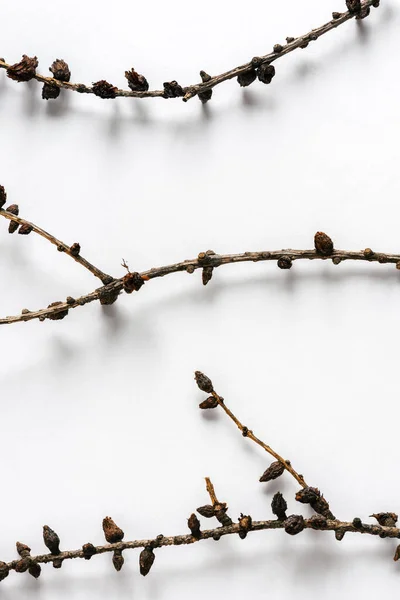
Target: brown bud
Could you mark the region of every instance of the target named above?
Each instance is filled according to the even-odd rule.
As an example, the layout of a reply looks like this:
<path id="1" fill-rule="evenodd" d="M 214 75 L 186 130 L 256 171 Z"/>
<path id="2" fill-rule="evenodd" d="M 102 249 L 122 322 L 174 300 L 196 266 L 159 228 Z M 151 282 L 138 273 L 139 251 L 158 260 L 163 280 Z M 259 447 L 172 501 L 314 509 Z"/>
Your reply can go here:
<path id="1" fill-rule="evenodd" d="M 287 518 L 286 512 L 287 508 L 287 503 L 283 496 L 280 492 L 276 492 L 273 497 L 271 504 L 272 512 L 277 516 L 278 520 L 286 520 Z"/>
<path id="2" fill-rule="evenodd" d="M 118 573 L 121 570 L 124 563 L 124 559 L 120 550 L 119 550 L 114 551 L 114 552 L 112 561 L 115 569 Z"/>
<path id="3" fill-rule="evenodd" d="M 0 581 L 2 581 L 8 576 L 9 572 L 9 568 L 7 564 L 1 561 L 0 562 Z"/>
<path id="4" fill-rule="evenodd" d="M 90 560 L 92 556 L 94 556 L 96 553 L 96 549 L 94 545 L 90 543 L 87 543 L 82 546 L 82 549 L 85 560 Z"/>
<path id="5" fill-rule="evenodd" d="M 73 256 L 78 256 L 80 253 L 81 248 L 79 243 L 77 242 L 76 242 L 72 244 L 70 248 L 70 252 L 72 255 Z"/>
<path id="6" fill-rule="evenodd" d="M 111 517 L 105 517 L 102 524 L 105 537 L 108 543 L 115 543 L 120 542 L 124 538 L 124 534 L 123 530 L 118 527 L 115 523 Z"/>
<path id="7" fill-rule="evenodd" d="M 15 567 L 15 571 L 18 573 L 22 573 L 26 572 L 29 568 L 31 564 L 31 558 L 32 557 L 28 556 L 24 558 L 22 558 L 16 563 Z"/>
<path id="8" fill-rule="evenodd" d="M 30 575 L 37 579 L 41 574 L 41 566 L 37 562 L 33 561 L 32 560 L 30 566 L 28 570 Z"/>
<path id="9" fill-rule="evenodd" d="M 246 87 L 250 85 L 250 84 L 254 82 L 257 76 L 257 71 L 253 68 L 250 69 L 240 74 L 237 78 L 238 82 L 241 87 Z"/>
<path id="10" fill-rule="evenodd" d="M 147 79 L 142 75 L 138 73 L 132 68 L 131 70 L 125 72 L 125 76 L 127 80 L 129 88 L 133 91 L 138 92 L 143 92 L 149 90 L 149 85 Z"/>
<path id="11" fill-rule="evenodd" d="M 200 539 L 201 535 L 200 524 L 199 520 L 196 515 L 192 513 L 188 520 L 188 526 L 192 534 L 192 536 L 196 538 L 196 539 Z"/>
<path id="12" fill-rule="evenodd" d="M 380 0 L 375 0 L 372 4 L 372 5 L 374 8 L 378 8 L 380 5 Z"/>
<path id="13" fill-rule="evenodd" d="M 370 248 L 366 248 L 363 252 L 365 258 L 372 258 L 374 255 L 374 253 L 372 249 Z"/>
<path id="14" fill-rule="evenodd" d="M 217 407 L 218 406 L 218 402 L 212 395 L 205 400 L 199 404 L 199 408 L 204 409 L 213 409 Z"/>
<path id="15" fill-rule="evenodd" d="M 335 537 L 337 541 L 341 541 L 344 537 L 345 535 L 345 531 L 341 529 L 335 531 Z"/>
<path id="16" fill-rule="evenodd" d="M 49 526 L 45 525 L 43 528 L 43 539 L 46 546 L 50 551 L 52 555 L 56 555 L 60 554 L 59 543 L 60 545 L 60 540 L 58 536 Z"/>
<path id="17" fill-rule="evenodd" d="M 12 234 L 16 232 L 19 226 L 19 223 L 15 221 L 10 221 L 8 229 L 8 231 L 11 235 Z"/>
<path id="18" fill-rule="evenodd" d="M 214 507 L 211 505 L 205 505 L 200 507 L 199 507 L 196 509 L 198 513 L 202 516 L 206 518 L 210 518 L 214 516 L 215 514 Z"/>
<path id="19" fill-rule="evenodd" d="M 370 515 L 372 517 L 376 518 L 380 526 L 395 527 L 398 519 L 398 515 L 396 513 L 388 512 L 381 512 L 383 513 L 379 513 Z"/>
<path id="20" fill-rule="evenodd" d="M 320 491 L 316 488 L 312 487 L 305 487 L 300 490 L 296 495 L 296 500 L 302 503 L 306 504 L 310 504 L 313 509 L 318 513 L 329 519 L 334 519 L 333 515 L 329 509 L 329 504 L 326 499 L 322 496 Z"/>
<path id="21" fill-rule="evenodd" d="M 289 269 L 291 268 L 293 263 L 292 262 L 291 258 L 286 256 L 283 256 L 278 259 L 277 264 L 280 269 Z"/>
<path id="22" fill-rule="evenodd" d="M 310 516 L 309 522 L 312 528 L 315 529 L 322 529 L 326 526 L 327 520 L 324 516 L 318 514 L 311 517 Z"/>
<path id="23" fill-rule="evenodd" d="M 154 562 L 155 556 L 153 550 L 150 546 L 146 546 L 140 553 L 139 561 L 140 571 L 141 575 L 146 576 L 149 572 Z"/>
<path id="24" fill-rule="evenodd" d="M 295 39 L 294 37 L 290 36 L 288 37 L 286 37 L 286 41 L 288 44 L 292 43 Z"/>
<path id="25" fill-rule="evenodd" d="M 209 266 L 202 268 L 202 281 L 204 286 L 208 284 L 208 282 L 212 279 L 213 271 L 213 267 Z"/>
<path id="26" fill-rule="evenodd" d="M 208 102 L 211 98 L 213 93 L 213 91 L 211 88 L 199 93 L 198 96 L 202 103 L 204 104 Z M 211 80 L 211 76 L 207 73 L 205 71 L 201 70 L 200 72 L 200 76 L 202 80 L 203 84 Z"/>
<path id="27" fill-rule="evenodd" d="M 23 543 L 17 542 L 16 544 L 16 548 L 19 555 L 20 556 L 23 558 L 30 556 L 31 550 L 31 548 Z"/>
<path id="28" fill-rule="evenodd" d="M 5 210 L 10 213 L 15 215 L 18 216 L 19 212 L 19 207 L 17 204 L 13 204 L 8 206 Z M 19 225 L 19 223 L 15 221 L 10 221 L 8 229 L 9 233 L 12 234 L 18 229 Z"/>
<path id="29" fill-rule="evenodd" d="M 258 481 L 263 482 L 267 482 L 276 479 L 280 476 L 282 475 L 285 470 L 285 468 L 282 462 L 278 461 L 275 461 L 271 463 L 271 464 L 264 472 Z"/>
<path id="30" fill-rule="evenodd" d="M 61 320 L 67 316 L 68 314 L 68 309 L 62 309 L 58 311 L 50 314 L 46 317 L 50 320 Z M 63 302 L 59 301 L 57 301 L 52 303 L 46 308 L 50 308 L 58 306 L 63 305 Z"/>
<path id="31" fill-rule="evenodd" d="M 207 393 L 212 393 L 213 391 L 213 386 L 212 382 L 206 375 L 199 371 L 195 371 L 195 379 L 197 384 L 200 389 L 201 390 Z"/>
<path id="32" fill-rule="evenodd" d="M 120 289 L 111 289 L 111 290 L 102 288 L 104 289 L 100 289 L 99 294 L 99 300 L 101 305 L 110 305 L 114 303 L 118 298 L 120 293 Z"/>
<path id="33" fill-rule="evenodd" d="M 93 83 L 92 89 L 94 94 L 99 97 L 103 99 L 112 99 L 116 97 L 116 93 L 118 89 L 110 83 L 105 80 L 100 80 L 100 81 Z"/>
<path id="34" fill-rule="evenodd" d="M 52 64 L 49 70 L 53 75 L 54 78 L 60 81 L 66 82 L 70 82 L 71 73 L 68 64 L 64 60 L 60 59 L 56 59 Z"/>
<path id="35" fill-rule="evenodd" d="M 395 551 L 394 557 L 393 559 L 394 561 L 398 561 L 400 557 L 400 545 L 398 545 Z"/>
<path id="36" fill-rule="evenodd" d="M 333 12 L 332 14 L 332 18 L 335 20 L 339 19 L 342 16 L 340 12 Z"/>
<path id="37" fill-rule="evenodd" d="M 182 87 L 177 83 L 178 82 L 174 80 L 170 82 L 165 82 L 163 83 L 164 91 L 164 98 L 168 99 L 170 98 L 174 98 L 184 96 L 184 91 Z"/>
<path id="38" fill-rule="evenodd" d="M 138 272 L 128 272 L 123 279 L 123 283 L 124 291 L 129 294 L 135 291 L 139 291 L 145 282 L 146 278 L 141 276 Z"/>
<path id="39" fill-rule="evenodd" d="M 257 72 L 258 80 L 265 84 L 270 84 L 272 80 L 275 75 L 275 67 L 272 65 L 267 63 L 263 63 L 259 68 Z"/>
<path id="40" fill-rule="evenodd" d="M 62 568 L 63 560 L 61 559 L 57 559 L 53 560 L 53 568 L 56 569 L 60 569 Z"/>
<path id="41" fill-rule="evenodd" d="M 19 82 L 23 82 L 28 81 L 35 77 L 36 73 L 36 69 L 38 65 L 37 57 L 28 57 L 27 55 L 23 55 L 22 60 L 18 63 L 16 63 L 7 69 L 7 76 L 12 79 Z"/>
<path id="42" fill-rule="evenodd" d="M 46 83 L 43 85 L 42 92 L 42 99 L 47 100 L 52 99 L 56 99 L 58 98 L 60 94 L 60 87 L 54 84 Z"/>
<path id="43" fill-rule="evenodd" d="M 291 515 L 285 520 L 284 527 L 286 532 L 291 535 L 295 535 L 303 531 L 305 525 L 303 516 L 299 515 Z"/>
<path id="44" fill-rule="evenodd" d="M 360 518 L 356 517 L 355 517 L 352 522 L 353 527 L 357 529 L 361 529 L 362 527 L 362 522 Z"/>
<path id="45" fill-rule="evenodd" d="M 33 229 L 33 226 L 27 223 L 23 224 L 19 227 L 18 234 L 23 235 L 27 235 L 31 233 Z"/>
<path id="46" fill-rule="evenodd" d="M 332 239 L 328 235 L 323 232 L 317 232 L 314 237 L 314 243 L 317 253 L 326 256 L 332 254 L 334 247 Z"/>
<path id="47" fill-rule="evenodd" d="M 348 9 L 349 12 L 353 14 L 360 12 L 360 11 L 362 7 L 361 0 L 346 0 L 346 5 Z"/>
<path id="48" fill-rule="evenodd" d="M 273 52 L 275 53 L 279 53 L 282 52 L 283 48 L 284 47 L 280 44 L 275 44 L 273 48 Z"/>
<path id="49" fill-rule="evenodd" d="M 3 207 L 6 202 L 7 196 L 6 190 L 5 190 L 4 186 L 0 185 L 0 209 Z"/>
<path id="50" fill-rule="evenodd" d="M 245 539 L 247 535 L 248 531 L 250 531 L 252 527 L 252 519 L 250 515 L 243 515 L 243 513 L 241 513 L 239 520 L 239 536 L 241 539 Z"/>

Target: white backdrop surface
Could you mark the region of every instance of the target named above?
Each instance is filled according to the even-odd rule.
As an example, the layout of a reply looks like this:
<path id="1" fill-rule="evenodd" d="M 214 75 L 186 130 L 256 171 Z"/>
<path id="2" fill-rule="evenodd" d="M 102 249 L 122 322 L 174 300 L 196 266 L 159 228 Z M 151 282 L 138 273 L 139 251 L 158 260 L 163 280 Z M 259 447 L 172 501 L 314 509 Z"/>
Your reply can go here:
<path id="1" fill-rule="evenodd" d="M 105 309 L 96 303 L 72 311 L 62 322 L 24 323 L 1 328 L 0 392 L 1 396 L 0 449 L 2 478 L 0 560 L 14 559 L 16 540 L 29 544 L 35 554 L 45 551 L 40 530 L 46 522 L 59 533 L 64 550 L 102 541 L 101 518 L 110 514 L 131 539 L 184 533 L 189 513 L 207 501 L 203 476 L 210 476 L 235 519 L 242 511 L 258 519 L 269 518 L 272 494 L 280 489 L 288 499 L 290 513 L 302 512 L 293 495 L 298 488 L 288 475 L 267 486 L 257 482 L 270 459 L 240 435 L 223 414 L 203 415 L 196 406 L 203 397 L 193 382 L 193 370 L 205 370 L 238 417 L 294 464 L 312 484 L 320 487 L 340 519 L 367 518 L 372 512 L 400 510 L 397 441 L 399 406 L 400 273 L 391 265 L 300 263 L 284 272 L 271 263 L 236 265 L 217 270 L 211 283 L 203 289 L 199 272 L 159 279 Z M 69 243 L 80 241 L 83 255 L 113 276 L 122 276 L 121 257 L 136 271 L 177 261 L 211 248 L 218 252 L 311 247 L 315 230 L 327 231 L 338 248 L 400 252 L 399 166 L 398 161 L 400 82 L 398 71 L 400 8 L 396 0 L 387 0 L 362 24 L 351 21 L 307 48 L 276 62 L 277 75 L 270 86 L 255 84 L 244 91 L 233 81 L 218 87 L 205 111 L 198 102 L 120 99 L 112 101 L 66 93 L 55 103 L 41 101 L 39 84 L 15 84 L 0 73 L 0 180 L 23 215 Z M 88 83 L 104 78 L 122 87 L 124 70 L 133 66 L 155 87 L 172 78 L 184 84 L 196 82 L 200 68 L 215 74 L 269 50 L 273 44 L 322 24 L 345 3 L 337 0 L 212 2 L 190 5 L 181 1 L 137 3 L 71 0 L 66 4 L 22 0 L 1 5 L 0 54 L 13 63 L 24 53 L 38 56 L 43 73 L 55 58 L 64 58 L 70 65 L 73 80 Z M 0 585 L 3 600 L 55 600 L 244 598 L 375 598 L 379 592 L 393 598 L 400 586 L 399 566 L 392 560 L 396 542 L 349 535 L 339 544 L 331 534 L 307 532 L 293 538 L 280 531 L 251 534 L 244 542 L 235 537 L 158 551 L 152 572 L 144 579 L 138 572 L 138 551 L 126 551 L 123 571 L 115 573 L 109 555 L 66 563 L 60 572 L 45 566 L 40 580 L 13 574 Z M 1 315 L 42 308 L 53 301 L 84 294 L 98 285 L 91 275 L 37 236 L 9 236 L 5 222 L 0 223 Z"/>

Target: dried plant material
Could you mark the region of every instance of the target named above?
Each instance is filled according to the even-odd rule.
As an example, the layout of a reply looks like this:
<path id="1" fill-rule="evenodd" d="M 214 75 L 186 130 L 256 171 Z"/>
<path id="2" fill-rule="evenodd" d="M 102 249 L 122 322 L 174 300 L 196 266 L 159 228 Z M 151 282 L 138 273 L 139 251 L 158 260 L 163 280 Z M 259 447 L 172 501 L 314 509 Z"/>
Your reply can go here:
<path id="1" fill-rule="evenodd" d="M 37 57 L 30 57 L 24 54 L 21 61 L 12 65 L 8 66 L 7 71 L 7 76 L 12 79 L 18 82 L 26 82 L 34 78 L 36 74 L 36 69 L 38 65 Z"/>
<path id="2" fill-rule="evenodd" d="M 258 481 L 262 482 L 266 482 L 277 479 L 279 477 L 284 473 L 285 469 L 284 464 L 279 461 L 275 461 L 266 469 Z"/>
<path id="3" fill-rule="evenodd" d="M 60 554 L 59 543 L 60 545 L 60 540 L 56 532 L 52 530 L 49 526 L 45 525 L 43 528 L 43 539 L 46 546 L 54 556 Z"/>
<path id="4" fill-rule="evenodd" d="M 316 252 L 324 256 L 328 256 L 332 254 L 334 247 L 332 239 L 328 235 L 323 232 L 317 232 L 314 237 L 314 241 Z"/>
<path id="5" fill-rule="evenodd" d="M 197 385 L 199 389 L 207 393 L 209 393 L 213 392 L 213 385 L 211 380 L 203 373 L 199 371 L 195 371 L 195 378 Z"/>
<path id="6" fill-rule="evenodd" d="M 376 519 L 380 525 L 390 527 L 395 527 L 398 520 L 398 516 L 396 513 L 390 512 L 381 512 L 383 513 L 378 513 L 370 515 L 372 517 L 376 518 Z"/>
<path id="7" fill-rule="evenodd" d="M 287 519 L 286 511 L 287 509 L 287 503 L 283 496 L 280 492 L 276 492 L 273 497 L 271 504 L 272 511 L 277 517 L 277 519 L 283 521 Z"/>
<path id="8" fill-rule="evenodd" d="M 71 73 L 68 64 L 62 59 L 56 59 L 52 64 L 49 70 L 53 75 L 56 80 L 64 82 L 69 82 L 71 77 Z"/>
<path id="9" fill-rule="evenodd" d="M 303 531 L 305 527 L 304 520 L 303 516 L 299 515 L 292 515 L 288 517 L 284 523 L 285 532 L 291 535 L 296 535 L 302 531 Z"/>
<path id="10" fill-rule="evenodd" d="M 118 89 L 110 83 L 105 80 L 101 80 L 94 83 L 92 89 L 94 94 L 99 97 L 103 99 L 112 99 L 116 98 L 116 93 Z"/>
<path id="11" fill-rule="evenodd" d="M 141 92 L 145 92 L 149 89 L 149 85 L 147 79 L 142 75 L 138 73 L 132 68 L 128 71 L 125 71 L 125 76 L 128 82 L 128 86 L 132 91 Z"/>
<path id="12" fill-rule="evenodd" d="M 200 539 L 201 535 L 200 525 L 200 521 L 194 513 L 192 513 L 188 520 L 188 526 L 192 534 L 196 539 Z"/>
<path id="13" fill-rule="evenodd" d="M 139 559 L 140 571 L 140 575 L 146 576 L 149 572 L 154 562 L 155 556 L 153 550 L 151 546 L 147 546 L 141 551 Z"/>
<path id="14" fill-rule="evenodd" d="M 111 544 L 122 541 L 124 537 L 124 533 L 122 529 L 117 526 L 111 517 L 105 517 L 102 524 L 105 537 L 107 542 Z"/>

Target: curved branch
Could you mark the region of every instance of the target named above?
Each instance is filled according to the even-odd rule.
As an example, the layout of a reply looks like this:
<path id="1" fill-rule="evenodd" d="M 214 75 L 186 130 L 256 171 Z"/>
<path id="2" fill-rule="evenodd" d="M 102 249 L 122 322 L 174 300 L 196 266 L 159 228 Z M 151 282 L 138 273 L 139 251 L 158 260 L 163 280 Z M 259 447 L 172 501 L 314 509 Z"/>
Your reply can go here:
<path id="1" fill-rule="evenodd" d="M 288 43 L 284 45 L 276 44 L 272 52 L 260 57 L 256 57 L 250 61 L 216 76 L 209 76 L 203 72 L 203 81 L 186 87 L 176 86 L 176 82 L 172 82 L 175 91 L 168 90 L 169 83 L 163 90 L 150 90 L 140 91 L 119 89 L 103 81 L 108 87 L 106 95 L 97 92 L 96 87 L 68 81 L 62 81 L 53 77 L 48 77 L 35 72 L 29 78 L 34 79 L 53 88 L 62 88 L 80 93 L 95 94 L 104 98 L 126 97 L 139 98 L 157 97 L 166 98 L 172 98 L 181 97 L 185 102 L 197 95 L 204 103 L 211 98 L 211 89 L 225 81 L 253 72 L 262 65 L 268 65 L 282 57 L 298 49 L 307 47 L 309 43 L 315 41 L 322 36 L 353 18 L 363 18 L 368 15 L 371 6 L 379 7 L 379 0 L 363 0 L 358 10 L 351 10 L 341 13 L 333 13 L 332 20 L 296 38 L 287 38 Z M 0 69 L 8 69 L 13 66 L 0 58 Z M 250 83 L 243 83 L 240 85 L 247 85 Z"/>

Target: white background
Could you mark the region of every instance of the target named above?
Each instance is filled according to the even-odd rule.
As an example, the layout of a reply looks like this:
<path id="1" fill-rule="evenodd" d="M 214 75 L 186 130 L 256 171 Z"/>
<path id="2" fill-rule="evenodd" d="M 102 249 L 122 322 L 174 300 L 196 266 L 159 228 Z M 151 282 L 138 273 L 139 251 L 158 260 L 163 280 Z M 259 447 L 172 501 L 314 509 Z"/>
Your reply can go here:
<path id="1" fill-rule="evenodd" d="M 110 308 L 95 303 L 72 311 L 63 322 L 24 323 L 1 328 L 0 394 L 1 517 L 0 560 L 15 559 L 15 541 L 26 542 L 35 553 L 45 552 L 40 529 L 46 522 L 59 533 L 63 550 L 103 541 L 101 518 L 110 514 L 131 539 L 185 533 L 187 516 L 207 500 L 203 476 L 210 476 L 235 519 L 243 511 L 257 519 L 270 518 L 272 493 L 280 489 L 287 497 L 290 513 L 311 514 L 293 500 L 297 486 L 288 475 L 269 485 L 257 483 L 270 458 L 241 436 L 224 414 L 202 414 L 196 406 L 205 396 L 194 385 L 193 370 L 205 370 L 229 405 L 246 424 L 293 463 L 312 485 L 319 486 L 340 519 L 367 518 L 372 512 L 400 510 L 398 465 L 400 274 L 392 265 L 299 262 L 289 271 L 280 271 L 274 263 L 244 264 L 217 270 L 211 283 L 203 289 L 200 273 L 180 274 L 148 283 L 138 294 L 124 295 Z M 364 23 L 349 22 L 305 49 L 276 62 L 277 75 L 270 87 L 257 83 L 244 91 L 233 81 L 218 87 L 205 111 L 196 98 L 188 103 L 161 99 L 109 101 L 68 93 L 54 103 L 41 101 L 39 83 L 17 84 L 0 73 L 0 179 L 21 213 L 68 243 L 80 241 L 83 255 L 114 276 L 122 276 L 121 257 L 136 271 L 193 257 L 208 247 L 220 252 L 312 247 L 314 231 L 323 230 L 333 237 L 337 248 L 400 252 L 399 165 L 398 155 L 400 90 L 398 67 L 400 9 L 395 0 L 384 0 Z M 38 56 L 41 73 L 58 57 L 68 61 L 74 81 L 89 83 L 104 78 L 123 87 L 125 68 L 136 67 L 155 88 L 174 78 L 184 85 L 197 81 L 200 68 L 216 74 L 266 52 L 288 35 L 298 35 L 329 20 L 331 11 L 344 9 L 342 0 L 220 3 L 205 0 L 195 5 L 178 0 L 137 3 L 71 0 L 66 4 L 22 0 L 1 5 L 1 54 L 12 64 L 24 53 Z M 0 586 L 4 600 L 192 599 L 225 597 L 334 599 L 398 594 L 400 569 L 392 560 L 396 541 L 349 535 L 339 544 L 330 533 L 307 532 L 293 538 L 280 531 L 252 534 L 244 541 L 231 537 L 190 547 L 161 549 L 149 577 L 138 574 L 138 551 L 126 551 L 123 571 L 115 573 L 109 554 L 86 561 L 68 561 L 59 572 L 45 565 L 41 579 L 12 573 Z M 91 275 L 38 236 L 8 236 L 6 222 L 0 223 L 1 316 L 44 307 L 53 301 L 86 293 L 99 285 Z"/>

